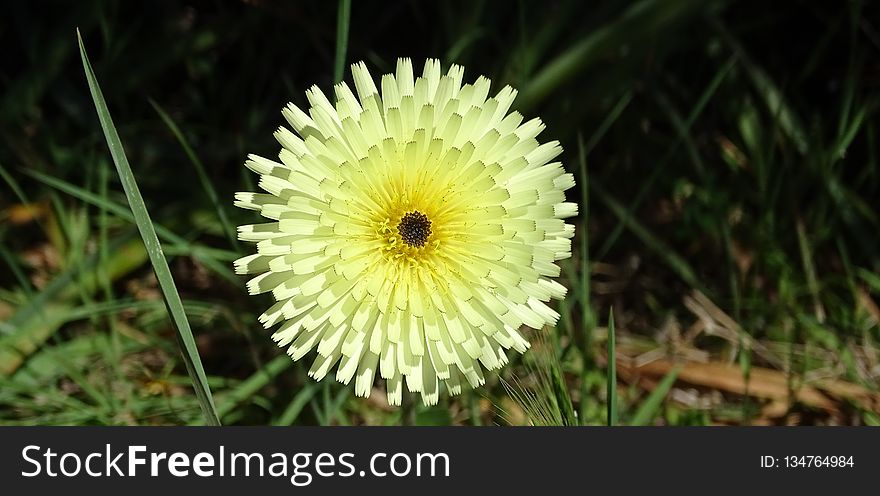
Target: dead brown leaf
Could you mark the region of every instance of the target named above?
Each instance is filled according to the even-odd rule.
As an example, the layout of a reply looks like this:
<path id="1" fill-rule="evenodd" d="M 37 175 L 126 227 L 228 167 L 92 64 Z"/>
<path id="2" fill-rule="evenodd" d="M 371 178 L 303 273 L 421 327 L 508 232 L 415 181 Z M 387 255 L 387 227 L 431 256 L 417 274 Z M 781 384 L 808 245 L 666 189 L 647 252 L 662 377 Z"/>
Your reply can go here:
<path id="1" fill-rule="evenodd" d="M 784 372 L 760 367 L 751 368 L 748 382 L 739 366 L 715 362 L 706 363 L 686 362 L 678 374 L 677 381 L 740 395 L 745 395 L 768 400 L 772 402 L 785 401 L 792 395 L 794 400 L 805 405 L 832 413 L 840 413 L 840 401 L 850 401 L 867 410 L 880 412 L 880 395 L 859 385 L 839 380 L 824 380 L 811 384 L 795 385 L 794 390 L 790 392 L 788 379 Z M 619 373 L 627 381 L 637 380 L 642 376 L 655 379 L 665 376 L 677 363 L 667 360 L 657 360 L 638 366 L 623 362 L 619 364 Z"/>

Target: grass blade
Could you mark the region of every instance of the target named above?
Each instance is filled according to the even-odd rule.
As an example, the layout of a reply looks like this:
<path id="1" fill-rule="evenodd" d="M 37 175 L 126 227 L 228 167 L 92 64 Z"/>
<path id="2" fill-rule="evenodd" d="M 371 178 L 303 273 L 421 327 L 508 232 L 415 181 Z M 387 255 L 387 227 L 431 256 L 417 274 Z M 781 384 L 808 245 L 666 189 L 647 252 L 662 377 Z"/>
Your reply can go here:
<path id="1" fill-rule="evenodd" d="M 334 70 L 334 82 L 337 83 L 341 81 L 343 77 L 345 65 L 351 13 L 351 0 L 339 0 L 338 5 L 337 30 L 336 48 Z"/>
<path id="2" fill-rule="evenodd" d="M 169 313 L 177 331 L 185 363 L 204 416 L 208 425 L 219 425 L 219 419 L 192 332 L 181 300 L 157 235 L 129 164 L 120 139 L 113 122 L 85 49 L 81 35 L 77 29 L 77 36 L 81 58 L 89 87 L 105 137 L 131 209 L 153 267 Z"/>
<path id="3" fill-rule="evenodd" d="M 32 283 L 28 279 L 24 271 L 15 254 L 6 249 L 4 238 L 5 232 L 0 230 L 0 258 L 6 265 L 12 273 L 28 300 L 33 299 L 34 295 L 32 288 Z M 4 333 L 4 327 L 0 325 L 0 333 Z"/>
<path id="4" fill-rule="evenodd" d="M 618 119 L 633 99 L 633 94 L 631 90 L 627 90 L 620 98 L 612 109 L 603 120 L 600 125 L 590 138 L 586 145 L 582 147 L 582 154 L 585 160 L 611 127 Z M 584 181 L 585 175 L 581 175 L 581 181 Z"/>
<path id="5" fill-rule="evenodd" d="M 232 248 L 237 247 L 236 230 L 229 220 L 226 211 L 220 201 L 217 193 L 207 173 L 203 164 L 194 151 L 180 129 L 171 117 L 158 103 L 150 99 L 149 102 L 168 128 L 173 134 L 194 167 L 204 190 L 217 213 L 222 228 Z"/>
<path id="6" fill-rule="evenodd" d="M 607 339 L 607 403 L 607 422 L 610 427 L 618 424 L 617 399 L 616 354 L 615 333 L 615 329 L 613 313 L 613 308 L 609 312 L 607 331 L 608 334 Z"/>
<path id="7" fill-rule="evenodd" d="M 221 277 L 233 284 L 240 284 L 240 280 L 230 268 L 228 264 L 218 263 L 222 261 L 231 261 L 239 257 L 237 253 L 229 250 L 214 248 L 191 242 L 158 223 L 154 223 L 153 226 L 160 240 L 167 242 L 165 252 L 169 254 L 184 254 L 197 260 Z M 95 194 L 85 189 L 54 177 L 32 170 L 23 170 L 22 172 L 47 185 L 80 200 L 98 207 L 120 218 L 130 222 L 136 223 L 135 219 L 130 210 L 123 205 Z"/>
<path id="8" fill-rule="evenodd" d="M 0 178 L 7 184 L 28 214 L 32 216 L 37 225 L 45 232 L 47 232 L 40 215 L 36 212 L 34 207 L 16 180 L 0 162 Z M 30 288 L 27 284 L 26 288 Z"/>
<path id="9" fill-rule="evenodd" d="M 29 201 L 18 183 L 1 163 L 0 165 L 0 179 L 4 180 L 15 195 L 25 208 L 29 208 Z"/>
<path id="10" fill-rule="evenodd" d="M 87 277 L 83 278 L 80 274 L 95 274 L 98 260 L 97 254 L 92 254 L 83 259 L 79 264 L 70 267 L 51 280 L 51 282 L 17 308 L 14 314 L 5 321 L 0 322 L 0 378 L 13 372 L 23 363 L 26 358 L 55 332 L 44 327 L 50 322 L 51 313 L 47 309 L 56 301 L 67 302 L 84 293 L 89 294 L 97 290 L 97 279 Z M 135 245 L 126 238 L 111 241 L 110 249 L 113 256 L 107 266 L 111 278 L 115 279 L 139 266 L 146 256 L 141 242 Z"/>
<path id="11" fill-rule="evenodd" d="M 705 8 L 707 3 L 690 0 L 675 2 L 664 2 L 660 0 L 644 0 L 632 4 L 614 21 L 593 31 L 589 36 L 584 37 L 550 62 L 534 76 L 528 85 L 524 87 L 518 99 L 517 108 L 523 112 L 530 110 L 550 95 L 555 89 L 571 80 L 580 73 L 625 43 L 629 45 L 643 44 L 653 36 L 670 28 L 680 21 L 694 14 L 698 9 Z"/>
<path id="12" fill-rule="evenodd" d="M 630 421 L 629 425 L 638 426 L 646 425 L 652 421 L 656 415 L 663 401 L 674 384 L 678 374 L 681 370 L 681 366 L 677 366 L 668 372 L 657 386 L 644 401 Z"/>
<path id="13" fill-rule="evenodd" d="M 651 173 L 643 183 L 633 200 L 628 207 L 628 216 L 633 214 L 652 188 L 654 183 L 661 175 L 663 171 L 667 170 L 667 165 L 675 155 L 679 146 L 685 139 L 691 128 L 735 65 L 736 59 L 731 57 L 726 64 L 718 71 L 711 82 L 704 90 L 682 126 L 676 129 L 678 133 L 677 138 L 656 165 Z M 622 223 L 618 223 L 609 235 L 605 236 L 605 240 L 595 255 L 596 260 L 602 259 L 610 250 L 619 237 L 625 227 Z M 607 119 L 618 117 L 612 112 Z M 600 129 L 605 126 L 604 122 Z"/>
<path id="14" fill-rule="evenodd" d="M 583 226 L 580 236 L 581 243 L 580 250 L 581 273 L 580 280 L 581 287 L 580 296 L 580 304 L 583 317 L 583 341 L 581 349 L 583 363 L 581 375 L 581 397 L 579 415 L 580 421 L 584 422 L 587 418 L 588 374 L 595 366 L 595 360 L 593 356 L 593 337 L 596 319 L 593 313 L 590 301 L 591 268 L 590 264 L 589 241 L 589 178 L 587 170 L 586 157 L 588 152 L 580 134 L 578 138 L 579 152 L 579 164 L 581 195 L 581 213 L 583 221 Z M 623 107 L 619 103 L 617 107 Z"/>
<path id="15" fill-rule="evenodd" d="M 285 370 L 290 367 L 293 363 L 289 356 L 283 354 L 268 362 L 251 376 L 222 397 L 218 396 L 220 403 L 217 415 L 221 418 L 233 411 L 237 406 L 256 394 L 272 380 Z"/>
<path id="16" fill-rule="evenodd" d="M 628 209 L 618 202 L 594 180 L 590 182 L 590 186 L 599 198 L 618 218 L 620 225 L 627 228 L 642 241 L 646 247 L 652 251 L 677 273 L 680 278 L 692 287 L 706 293 L 707 291 L 696 275 L 696 273 L 686 259 L 675 252 L 670 247 L 651 232 L 632 215 L 633 209 Z"/>
<path id="17" fill-rule="evenodd" d="M 294 397 L 294 398 L 278 419 L 272 424 L 278 426 L 286 426 L 293 425 L 299 415 L 305 407 L 314 396 L 317 390 L 317 385 L 314 383 L 306 383 L 303 387 Z"/>

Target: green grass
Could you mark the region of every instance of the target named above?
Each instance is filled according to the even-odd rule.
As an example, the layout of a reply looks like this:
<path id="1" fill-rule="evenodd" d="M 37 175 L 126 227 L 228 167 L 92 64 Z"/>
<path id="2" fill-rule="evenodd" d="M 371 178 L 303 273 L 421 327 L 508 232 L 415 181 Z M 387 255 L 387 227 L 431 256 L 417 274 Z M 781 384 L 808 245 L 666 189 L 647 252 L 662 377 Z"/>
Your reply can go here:
<path id="1" fill-rule="evenodd" d="M 164 0 L 149 10 L 118 1 L 76 3 L 63 18 L 47 19 L 29 2 L 12 2 L 6 7 L 17 28 L 1 32 L 8 50 L 0 74 L 0 424 L 318 424 L 540 425 L 879 424 L 880 413 L 838 384 L 877 396 L 880 377 L 880 166 L 878 160 L 877 32 L 880 7 L 867 1 L 818 4 L 703 2 L 503 2 L 339 2 L 187 6 Z M 306 365 L 289 361 L 256 320 L 271 299 L 248 296 L 231 263 L 249 248 L 236 242 L 234 226 L 256 221 L 231 205 L 234 191 L 257 191 L 242 163 L 249 152 L 271 157 L 279 150 L 272 136 L 285 103 L 305 104 L 304 90 L 316 83 L 330 95 L 333 83 L 350 79 L 348 64 L 364 59 L 375 76 L 393 70 L 397 56 L 412 56 L 416 69 L 427 56 L 466 65 L 466 82 L 486 74 L 496 90 L 509 83 L 521 91 L 514 108 L 547 124 L 541 140 L 559 139 L 565 150 L 560 159 L 579 184 L 566 195 L 580 205 L 573 257 L 560 263 L 568 297 L 555 305 L 561 316 L 557 328 L 527 333 L 534 347 L 478 388 L 425 409 L 417 398 L 402 409 L 387 408 L 378 389 L 369 401 L 353 397 L 351 387 L 309 379 Z M 695 372 L 705 363 L 724 366 L 745 388 L 735 392 L 704 380 Z M 792 400 L 799 387 L 817 387 L 835 406 L 834 412 Z M 768 373 L 788 384 L 772 398 L 761 396 Z"/>
<path id="2" fill-rule="evenodd" d="M 226 211 L 226 207 L 221 204 L 218 194 L 202 163 L 178 126 L 171 117 L 159 104 L 152 100 L 149 101 L 151 105 L 175 137 L 195 169 L 202 187 L 206 193 L 211 203 L 217 214 L 218 219 L 225 235 L 231 246 L 237 247 L 236 231 L 229 220 Z"/>
<path id="3" fill-rule="evenodd" d="M 333 82 L 337 83 L 342 81 L 346 65 L 346 55 L 348 44 L 348 40 L 351 12 L 351 0 L 338 0 L 337 31 Z"/>
<path id="4" fill-rule="evenodd" d="M 665 375 L 658 385 L 654 388 L 641 404 L 628 423 L 628 425 L 638 426 L 647 425 L 652 421 L 661 409 L 663 403 L 674 384 L 680 370 L 680 366 L 673 369 Z"/>
<path id="5" fill-rule="evenodd" d="M 613 310 L 610 310 L 607 325 L 607 376 L 606 381 L 607 425 L 614 426 L 618 424 L 618 400 L 616 362 L 616 334 L 614 320 Z"/>
<path id="6" fill-rule="evenodd" d="M 95 107 L 128 202 L 162 292 L 163 298 L 180 340 L 182 355 L 207 425 L 219 425 L 220 421 L 202 363 L 186 313 L 154 226 L 130 166 L 117 131 L 90 63 L 79 31 L 77 31 L 81 59 Z"/>

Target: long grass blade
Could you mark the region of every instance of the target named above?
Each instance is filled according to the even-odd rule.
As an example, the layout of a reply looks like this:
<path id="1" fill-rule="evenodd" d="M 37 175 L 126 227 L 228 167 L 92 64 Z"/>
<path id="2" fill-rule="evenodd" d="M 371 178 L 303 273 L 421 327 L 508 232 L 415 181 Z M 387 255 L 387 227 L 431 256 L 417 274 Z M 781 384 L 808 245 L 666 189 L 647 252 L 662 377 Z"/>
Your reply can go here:
<path id="1" fill-rule="evenodd" d="M 314 396 L 318 388 L 315 383 L 311 382 L 302 387 L 288 406 L 280 416 L 274 423 L 274 425 L 281 426 L 288 426 L 293 424 L 299 416 L 302 411 L 309 402 Z"/>
<path id="2" fill-rule="evenodd" d="M 557 88 L 566 83 L 624 43 L 632 45 L 646 42 L 651 36 L 670 28 L 683 19 L 693 14 L 699 9 L 704 8 L 711 3 L 692 0 L 684 0 L 676 2 L 664 2 L 660 0 L 643 0 L 629 5 L 619 18 L 597 29 L 583 38 L 547 64 L 531 81 L 523 90 L 519 97 L 517 108 L 524 112 L 532 108 L 546 98 Z"/>
<path id="3" fill-rule="evenodd" d="M 173 255 L 180 253 L 192 257 L 220 276 L 233 284 L 239 284 L 240 280 L 229 267 L 229 264 L 219 263 L 221 261 L 228 262 L 236 259 L 239 255 L 234 251 L 209 247 L 191 242 L 158 223 L 154 223 L 153 226 L 160 240 L 170 243 L 165 247 L 165 253 Z M 101 208 L 114 215 L 130 222 L 136 222 L 130 209 L 123 205 L 62 180 L 42 173 L 38 171 L 23 170 L 24 173 L 51 187 L 59 190 L 78 199 Z"/>
<path id="4" fill-rule="evenodd" d="M 681 367 L 677 366 L 668 372 L 654 390 L 650 394 L 642 404 L 630 420 L 629 425 L 638 426 L 648 425 L 656 416 L 664 400 L 674 384 Z"/>
<path id="5" fill-rule="evenodd" d="M 686 259 L 675 252 L 665 243 L 650 231 L 632 215 L 632 209 L 628 209 L 617 201 L 594 180 L 590 182 L 590 186 L 599 198 L 618 218 L 620 224 L 627 228 L 641 240 L 644 245 L 650 249 L 678 274 L 680 278 L 692 287 L 706 293 L 707 291 L 696 275 L 696 273 Z"/>
<path id="6" fill-rule="evenodd" d="M 100 122 L 124 190 L 155 273 L 169 313 L 176 328 L 185 363 L 206 422 L 210 425 L 220 425 L 219 419 L 196 345 L 182 302 L 154 227 L 130 166 L 87 54 L 79 30 L 76 31 L 82 63 Z"/>
<path id="7" fill-rule="evenodd" d="M 256 394 L 272 380 L 285 370 L 291 366 L 293 362 L 286 354 L 282 354 L 266 364 L 251 376 L 222 397 L 218 396 L 220 403 L 218 413 L 221 418 L 233 411 L 237 406 Z"/>
<path id="8" fill-rule="evenodd" d="M 341 81 L 344 73 L 348 41 L 351 12 L 351 0 L 338 0 L 337 33 L 334 72 L 334 82 L 337 83 Z"/>
<path id="9" fill-rule="evenodd" d="M 584 145 L 583 139 L 580 135 L 578 140 L 579 150 L 579 166 L 581 194 L 581 214 L 583 221 L 583 225 L 580 235 L 580 266 L 580 304 L 583 317 L 583 341 L 581 349 L 583 363 L 581 374 L 581 397 L 579 414 L 581 422 L 585 422 L 587 417 L 588 397 L 588 374 L 595 365 L 593 354 L 593 336 L 595 325 L 595 319 L 590 302 L 591 268 L 590 264 L 589 241 L 589 178 L 587 168 L 587 156 L 588 150 Z"/>
<path id="10" fill-rule="evenodd" d="M 607 423 L 610 427 L 618 424 L 617 395 L 616 358 L 615 328 L 613 310 L 612 308 L 609 312 L 607 330 L 608 334 L 607 339 Z"/>
<path id="11" fill-rule="evenodd" d="M 207 173 L 203 164 L 192 148 L 181 130 L 167 112 L 156 102 L 150 99 L 150 103 L 163 121 L 175 137 L 190 161 L 196 170 L 199 180 L 218 216 L 223 231 L 232 247 L 236 247 L 237 243 L 236 236 L 236 230 L 229 220 L 225 209 L 219 200 L 219 197 Z"/>
<path id="12" fill-rule="evenodd" d="M 663 171 L 667 170 L 667 165 L 675 155 L 680 144 L 684 142 L 686 135 L 708 104 L 735 65 L 736 59 L 732 57 L 725 64 L 716 74 L 713 79 L 701 94 L 697 102 L 687 117 L 683 125 L 677 128 L 678 134 L 677 138 L 658 162 L 641 186 L 635 197 L 628 206 L 628 215 L 632 215 L 641 204 L 653 186 L 655 181 L 660 177 Z M 625 227 L 622 223 L 618 223 L 614 228 L 611 233 L 605 236 L 605 240 L 595 255 L 595 259 L 602 259 L 616 242 Z M 618 118 L 612 112 L 609 117 Z"/>

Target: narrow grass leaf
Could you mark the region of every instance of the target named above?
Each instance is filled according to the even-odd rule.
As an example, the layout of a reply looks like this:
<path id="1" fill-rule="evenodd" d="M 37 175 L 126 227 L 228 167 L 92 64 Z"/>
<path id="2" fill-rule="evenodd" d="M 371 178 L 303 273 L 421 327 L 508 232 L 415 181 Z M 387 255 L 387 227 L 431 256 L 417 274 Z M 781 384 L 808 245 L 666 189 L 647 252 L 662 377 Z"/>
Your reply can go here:
<path id="1" fill-rule="evenodd" d="M 629 206 L 627 215 L 633 215 L 652 188 L 655 182 L 667 168 L 667 164 L 672 159 L 696 120 L 702 113 L 722 83 L 735 65 L 736 60 L 732 56 L 716 74 L 702 93 L 682 126 L 678 128 L 677 138 L 660 160 L 656 163 L 647 179 L 643 182 L 635 197 Z M 619 237 L 625 227 L 623 223 L 618 223 L 609 235 L 605 236 L 605 240 L 596 254 L 596 259 L 602 259 L 610 250 Z M 611 117 L 617 118 L 612 112 Z"/>
<path id="2" fill-rule="evenodd" d="M 609 312 L 607 331 L 607 421 L 607 425 L 612 426 L 617 425 L 618 421 L 617 396 L 616 357 L 615 329 L 613 313 L 613 308 Z"/>
<path id="3" fill-rule="evenodd" d="M 656 416 L 664 400 L 674 384 L 682 366 L 677 366 L 669 371 L 641 405 L 630 421 L 630 425 L 637 426 L 648 425 Z"/>
<path id="4" fill-rule="evenodd" d="M 595 132 L 590 137 L 585 146 L 581 144 L 581 153 L 584 157 L 588 156 L 605 135 L 610 128 L 615 123 L 632 100 L 633 96 L 632 90 L 627 90 L 620 98 L 612 109 L 605 117 Z M 585 175 L 582 174 L 581 179 L 582 183 L 585 179 Z"/>
<path id="5" fill-rule="evenodd" d="M 14 177 L 8 172 L 2 164 L 0 164 L 0 176 L 13 192 L 18 200 L 20 201 L 25 208 L 29 208 L 29 200 Z"/>
<path id="6" fill-rule="evenodd" d="M 10 252 L 6 247 L 4 240 L 4 232 L 0 232 L 0 259 L 2 259 L 9 268 L 28 300 L 33 298 L 32 284 L 28 279 L 17 258 L 17 255 Z M 0 332 L 3 332 L 4 327 L 0 326 Z"/>
<path id="7" fill-rule="evenodd" d="M 800 252 L 808 289 L 813 299 L 814 314 L 818 322 L 822 323 L 825 319 L 825 310 L 820 295 L 820 288 L 817 275 L 816 267 L 813 260 L 810 241 L 807 235 L 803 220 L 798 218 L 795 224 Z"/>
<path id="8" fill-rule="evenodd" d="M 274 424 L 278 426 L 288 426 L 294 423 L 304 408 L 314 396 L 318 388 L 316 383 L 310 382 L 303 386 Z"/>
<path id="9" fill-rule="evenodd" d="M 589 256 L 589 181 L 586 158 L 590 148 L 585 146 L 582 138 L 579 134 L 578 138 L 579 152 L 579 167 L 581 192 L 582 226 L 580 236 L 581 276 L 578 282 L 580 286 L 580 304 L 583 317 L 583 340 L 581 351 L 583 364 L 581 374 L 580 422 L 586 422 L 588 404 L 587 375 L 594 366 L 593 347 L 593 336 L 595 321 L 590 301 L 591 267 Z M 631 93 L 627 92 L 630 97 L 621 98 L 612 114 L 619 115 L 628 103 L 631 97 Z M 595 135 L 604 134 L 602 130 Z"/>
<path id="10" fill-rule="evenodd" d="M 202 263 L 208 268 L 231 283 L 238 285 L 242 282 L 227 265 L 218 261 L 233 261 L 239 256 L 235 251 L 213 248 L 191 242 L 158 223 L 154 223 L 153 226 L 159 238 L 171 244 L 165 247 L 165 253 L 173 255 L 179 254 L 192 257 Z M 125 220 L 136 223 L 131 210 L 122 205 L 70 183 L 37 171 L 23 170 L 24 173 L 48 185 L 85 202 L 99 207 Z"/>
<path id="11" fill-rule="evenodd" d="M 204 166 L 175 122 L 164 110 L 158 103 L 151 99 L 148 101 L 175 137 L 195 169 L 200 182 L 217 214 L 223 230 L 232 247 L 237 246 L 236 231 L 229 220 L 225 209 L 220 202 L 215 188 L 206 171 Z"/>
<path id="12" fill-rule="evenodd" d="M 707 292 L 703 284 L 699 282 L 695 272 L 689 263 L 653 234 L 632 215 L 632 209 L 627 209 L 611 196 L 595 181 L 591 181 L 590 185 L 599 198 L 618 218 L 623 226 L 628 228 L 652 251 L 677 273 L 681 279 L 692 287 L 696 288 L 705 293 Z"/>
<path id="13" fill-rule="evenodd" d="M 169 313 L 176 328 L 184 359 L 194 389 L 206 421 L 210 425 L 219 425 L 219 419 L 196 345 L 181 299 L 143 199 L 141 195 L 95 75 L 88 58 L 79 30 L 76 31 L 83 66 L 96 109 L 115 165 L 137 225 L 153 267 Z"/>
<path id="14" fill-rule="evenodd" d="M 346 59 L 351 11 L 351 0 L 338 0 L 337 33 L 334 72 L 334 82 L 337 83 L 341 81 L 343 77 Z"/>
<path id="15" fill-rule="evenodd" d="M 643 0 L 629 6 L 619 18 L 599 28 L 573 45 L 545 66 L 523 90 L 518 100 L 517 107 L 520 111 L 526 111 L 542 101 L 561 85 L 566 83 L 590 66 L 620 47 L 625 43 L 629 45 L 645 43 L 654 35 L 672 27 L 679 21 L 694 14 L 698 9 L 705 8 L 709 2 L 686 0 L 675 2 L 665 2 L 661 0 Z"/>
<path id="16" fill-rule="evenodd" d="M 73 265 L 51 280 L 48 285 L 18 308 L 8 320 L 0 323 L 0 330 L 3 334 L 0 338 L 0 376 L 11 374 L 35 351 L 58 330 L 58 326 L 49 325 L 56 314 L 50 307 L 57 302 L 67 302 L 85 293 L 93 293 L 98 286 L 94 274 L 98 259 L 97 253 L 88 256 L 77 265 Z M 139 266 L 146 258 L 143 244 L 130 242 L 127 237 L 110 242 L 110 248 L 113 254 L 107 269 L 113 278 L 118 278 Z M 90 274 L 85 278 L 80 274 Z"/>
<path id="17" fill-rule="evenodd" d="M 761 97 L 769 111 L 775 116 L 775 120 L 797 149 L 799 153 L 806 154 L 809 148 L 809 143 L 804 127 L 800 118 L 786 100 L 783 93 L 767 73 L 752 60 L 739 42 L 722 23 L 717 17 L 710 17 L 711 23 L 738 58 L 742 66 L 750 78 L 757 94 Z"/>
<path id="18" fill-rule="evenodd" d="M 218 414 L 221 419 L 232 411 L 237 406 L 256 394 L 258 392 L 282 372 L 294 363 L 285 353 L 268 362 L 263 367 L 222 397 L 218 409 Z"/>

